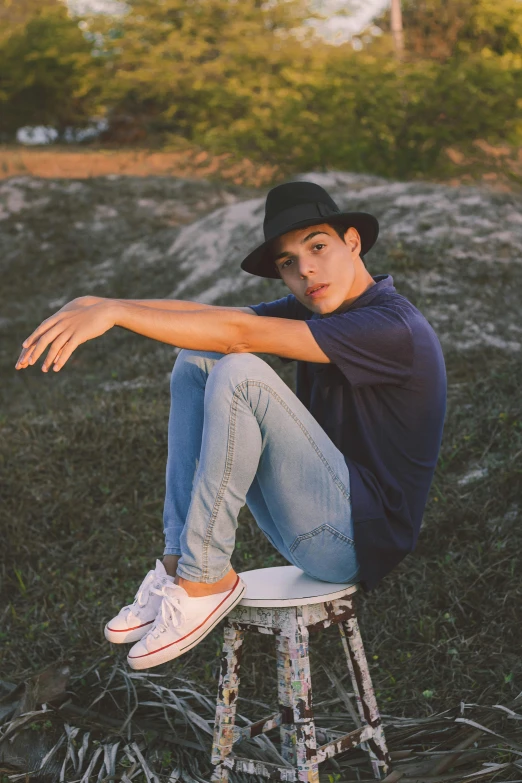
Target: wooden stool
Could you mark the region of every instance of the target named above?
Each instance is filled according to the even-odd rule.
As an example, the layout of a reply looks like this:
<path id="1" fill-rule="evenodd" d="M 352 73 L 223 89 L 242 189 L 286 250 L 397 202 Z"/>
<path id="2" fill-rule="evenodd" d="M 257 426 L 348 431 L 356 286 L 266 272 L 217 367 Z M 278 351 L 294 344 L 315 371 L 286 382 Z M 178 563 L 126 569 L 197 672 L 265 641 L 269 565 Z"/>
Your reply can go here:
<path id="1" fill-rule="evenodd" d="M 212 783 L 227 782 L 230 769 L 270 778 L 275 781 L 305 781 L 309 783 L 319 783 L 318 765 L 325 760 L 360 745 L 368 754 L 375 778 L 379 780 L 392 769 L 353 604 L 353 595 L 357 590 L 357 584 L 336 584 L 313 579 L 293 565 L 245 571 L 239 574 L 247 586 L 243 599 L 225 617 L 223 652 L 221 662 L 211 760 L 213 766 Z M 309 658 L 309 632 L 326 628 L 333 624 L 339 626 L 362 726 L 347 734 L 314 726 L 312 690 Z M 246 629 L 276 636 L 279 711 L 244 728 L 235 727 L 235 719 L 242 646 Z M 281 755 L 291 766 L 284 766 L 236 756 L 232 752 L 233 745 L 241 739 L 253 737 L 280 726 Z"/>

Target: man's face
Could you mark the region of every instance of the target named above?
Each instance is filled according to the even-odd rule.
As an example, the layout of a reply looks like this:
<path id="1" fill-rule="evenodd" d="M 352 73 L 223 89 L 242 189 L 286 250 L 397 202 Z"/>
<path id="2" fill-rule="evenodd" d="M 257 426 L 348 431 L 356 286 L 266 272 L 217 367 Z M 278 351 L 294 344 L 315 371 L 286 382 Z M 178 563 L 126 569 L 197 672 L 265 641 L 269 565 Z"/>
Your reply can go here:
<path id="1" fill-rule="evenodd" d="M 350 292 L 353 286 L 356 273 L 355 262 L 359 257 L 361 246 L 359 234 L 355 228 L 348 228 L 344 235 L 345 243 L 339 236 L 333 227 L 328 224 L 320 224 L 292 231 L 273 241 L 273 258 L 281 278 L 296 298 L 310 310 L 323 314 L 341 312 L 350 300 Z M 309 288 L 316 286 L 321 283 L 328 284 L 315 297 L 306 293 Z"/>

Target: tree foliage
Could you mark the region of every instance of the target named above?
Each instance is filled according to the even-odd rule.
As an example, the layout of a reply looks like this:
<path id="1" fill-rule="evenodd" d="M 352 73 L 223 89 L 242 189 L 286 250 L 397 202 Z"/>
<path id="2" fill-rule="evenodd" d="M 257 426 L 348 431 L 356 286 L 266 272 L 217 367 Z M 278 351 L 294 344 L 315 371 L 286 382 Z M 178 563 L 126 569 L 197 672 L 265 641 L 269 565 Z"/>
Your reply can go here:
<path id="1" fill-rule="evenodd" d="M 93 87 L 87 83 L 86 77 L 91 70 L 91 46 L 78 26 L 78 21 L 69 17 L 66 7 L 57 0 L 18 0 L 14 3 L 7 0 L 2 0 L 0 7 L 1 32 L 0 37 L 0 137 L 11 138 L 19 127 L 27 125 L 53 125 L 60 135 L 67 126 L 80 125 L 88 119 L 93 107 Z"/>
<path id="2" fill-rule="evenodd" d="M 269 5 L 250 0 L 132 0 L 128 14 L 101 27 L 99 19 L 96 30 L 104 36 L 106 62 L 105 99 L 112 109 L 112 119 L 117 121 L 119 115 L 131 114 L 151 134 L 169 132 L 194 140 L 224 126 L 233 126 L 241 134 L 246 119 L 249 128 L 279 103 L 281 93 L 286 94 L 289 69 L 306 67 L 312 56 L 290 31 L 311 15 L 302 0 L 278 0 Z M 256 145 L 263 146 L 263 140 L 257 136 Z"/>
<path id="3" fill-rule="evenodd" d="M 402 0 L 402 10 L 406 56 L 410 59 L 432 59 L 444 62 L 459 55 L 464 57 L 485 52 L 500 56 L 510 53 L 517 54 L 522 53 L 522 5 L 520 0 Z M 375 22 L 386 32 L 390 32 L 390 14 L 387 8 Z"/>

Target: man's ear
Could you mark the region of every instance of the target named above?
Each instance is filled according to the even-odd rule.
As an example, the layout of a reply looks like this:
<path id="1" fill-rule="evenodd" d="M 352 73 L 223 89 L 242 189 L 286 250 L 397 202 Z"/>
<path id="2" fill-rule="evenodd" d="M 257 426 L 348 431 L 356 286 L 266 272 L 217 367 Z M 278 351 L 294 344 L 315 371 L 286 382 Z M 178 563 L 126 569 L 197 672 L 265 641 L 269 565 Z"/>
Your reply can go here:
<path id="1" fill-rule="evenodd" d="M 345 242 L 350 248 L 353 253 L 360 255 L 361 247 L 361 241 L 360 236 L 357 230 L 353 227 L 349 227 L 344 234 L 344 238 Z"/>

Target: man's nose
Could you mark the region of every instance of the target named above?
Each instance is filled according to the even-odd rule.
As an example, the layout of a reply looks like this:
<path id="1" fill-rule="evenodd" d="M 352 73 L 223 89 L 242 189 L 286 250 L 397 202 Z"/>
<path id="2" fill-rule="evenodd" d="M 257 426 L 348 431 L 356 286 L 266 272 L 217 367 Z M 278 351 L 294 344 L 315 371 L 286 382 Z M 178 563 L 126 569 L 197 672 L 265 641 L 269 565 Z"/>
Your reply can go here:
<path id="1" fill-rule="evenodd" d="M 298 261 L 298 272 L 301 277 L 315 276 L 317 271 L 317 265 L 316 260 L 308 256 L 309 257 L 300 258 Z"/>

